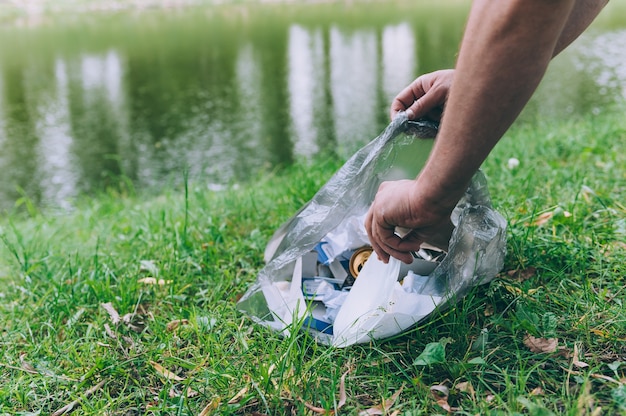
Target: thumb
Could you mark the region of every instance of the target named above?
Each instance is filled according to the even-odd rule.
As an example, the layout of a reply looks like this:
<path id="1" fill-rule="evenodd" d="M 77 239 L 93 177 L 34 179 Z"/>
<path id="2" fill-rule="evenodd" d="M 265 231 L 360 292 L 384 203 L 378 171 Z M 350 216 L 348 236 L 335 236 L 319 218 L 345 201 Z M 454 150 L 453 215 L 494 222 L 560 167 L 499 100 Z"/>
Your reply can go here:
<path id="1" fill-rule="evenodd" d="M 446 96 L 444 92 L 441 89 L 433 88 L 424 95 L 416 100 L 406 111 L 409 119 L 419 119 L 429 114 L 433 110 L 438 108 L 444 104 Z M 410 116 L 412 112 L 413 117 Z"/>

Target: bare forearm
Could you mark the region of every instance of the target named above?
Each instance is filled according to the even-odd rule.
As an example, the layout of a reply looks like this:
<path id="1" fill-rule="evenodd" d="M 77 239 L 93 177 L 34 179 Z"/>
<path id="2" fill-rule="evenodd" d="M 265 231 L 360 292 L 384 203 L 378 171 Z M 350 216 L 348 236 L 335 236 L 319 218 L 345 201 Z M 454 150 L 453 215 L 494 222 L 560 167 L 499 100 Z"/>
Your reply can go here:
<path id="1" fill-rule="evenodd" d="M 455 71 L 439 71 L 421 76 L 398 94 L 391 106 L 391 118 L 399 111 L 405 111 L 410 119 L 422 117 L 445 103 L 445 110 L 439 134 L 426 166 L 415 181 L 393 181 L 382 184 L 368 212 L 365 223 L 369 238 L 378 256 L 386 262 L 390 255 L 408 262 L 413 260 L 409 252 L 420 247 L 423 242 L 448 241 L 451 227 L 449 214 L 465 191 L 472 176 L 521 111 L 538 85 L 552 57 L 569 44 L 586 28 L 601 9 L 607 0 L 474 0 Z M 413 230 L 401 239 L 396 233 L 397 227 Z"/>
<path id="2" fill-rule="evenodd" d="M 475 0 L 471 11 L 455 72 L 455 78 L 450 91 L 440 132 L 429 161 L 418 179 L 419 186 L 430 188 L 434 200 L 439 200 L 450 209 L 462 194 L 469 180 L 504 133 L 514 121 L 538 85 L 556 48 L 574 6 L 575 0 Z"/>
<path id="3" fill-rule="evenodd" d="M 553 56 L 557 55 L 578 37 L 592 22 L 608 2 L 608 0 L 577 0 L 572 10 L 554 49 Z"/>

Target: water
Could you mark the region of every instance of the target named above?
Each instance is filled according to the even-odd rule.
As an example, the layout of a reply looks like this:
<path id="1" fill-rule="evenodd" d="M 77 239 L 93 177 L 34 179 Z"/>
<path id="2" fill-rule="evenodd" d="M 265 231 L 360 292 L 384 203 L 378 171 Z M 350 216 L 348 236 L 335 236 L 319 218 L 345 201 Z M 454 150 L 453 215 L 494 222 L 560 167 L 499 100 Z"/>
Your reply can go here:
<path id="1" fill-rule="evenodd" d="M 388 121 L 387 111 L 392 97 L 420 73 L 453 66 L 469 3 L 463 2 L 400 2 L 379 4 L 370 3 L 257 6 L 228 6 L 70 16 L 39 21 L 35 24 L 0 28 L 0 212 L 26 199 L 39 206 L 71 208 L 73 199 L 130 180 L 138 190 L 183 181 L 183 171 L 210 190 L 234 182 L 244 182 L 269 169 L 319 154 L 335 154 L 344 159 L 379 133 Z M 626 13 L 606 11 L 592 29 L 554 62 L 542 86 L 522 116 L 523 120 L 539 117 L 570 117 L 589 112 L 596 112 L 626 97 L 626 49 Z"/>

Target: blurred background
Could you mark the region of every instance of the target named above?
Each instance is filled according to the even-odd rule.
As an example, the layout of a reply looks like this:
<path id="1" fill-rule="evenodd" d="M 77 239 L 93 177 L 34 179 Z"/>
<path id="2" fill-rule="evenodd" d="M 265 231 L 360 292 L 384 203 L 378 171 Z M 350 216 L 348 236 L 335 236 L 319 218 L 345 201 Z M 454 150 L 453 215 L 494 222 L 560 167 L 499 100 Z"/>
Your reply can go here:
<path id="1" fill-rule="evenodd" d="M 453 66 L 470 1 L 433 1 L 227 2 L 189 1 L 0 1 L 0 211 L 9 210 L 25 200 L 49 209 L 70 209 L 76 197 L 92 194 L 123 183 L 140 190 L 181 184 L 185 171 L 191 179 L 212 190 L 248 180 L 266 172 L 312 157 L 326 156 L 347 159 L 354 151 L 378 135 L 388 122 L 388 108 L 392 98 L 419 74 Z M 554 60 L 547 76 L 517 123 L 527 123 L 599 112 L 626 99 L 626 6 L 613 1 L 581 39 Z"/>

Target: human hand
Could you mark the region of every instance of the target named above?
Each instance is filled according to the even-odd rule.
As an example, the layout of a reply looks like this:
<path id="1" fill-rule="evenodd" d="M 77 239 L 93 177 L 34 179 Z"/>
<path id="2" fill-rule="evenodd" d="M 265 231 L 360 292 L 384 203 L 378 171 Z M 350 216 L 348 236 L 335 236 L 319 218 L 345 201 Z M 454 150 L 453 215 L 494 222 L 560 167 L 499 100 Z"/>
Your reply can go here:
<path id="1" fill-rule="evenodd" d="M 421 244 L 425 242 L 437 247 L 447 250 L 450 237 L 454 227 L 450 220 L 451 208 L 438 205 L 437 201 L 431 200 L 426 196 L 416 180 L 385 181 L 380 185 L 379 189 L 365 219 L 365 225 L 372 247 L 380 259 L 386 263 L 391 255 L 409 265 L 413 260 L 411 251 L 418 251 Z M 402 237 L 396 234 L 396 227 L 411 230 L 408 234 Z"/>
<path id="2" fill-rule="evenodd" d="M 390 118 L 393 119 L 399 111 L 406 111 L 408 118 L 412 120 L 426 117 L 438 121 L 440 120 L 452 81 L 454 74 L 454 70 L 449 69 L 447 70 L 441 70 L 422 75 L 416 79 L 396 96 L 392 102 L 390 110 Z"/>

